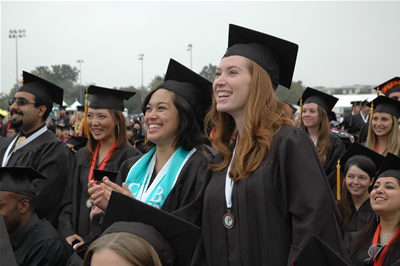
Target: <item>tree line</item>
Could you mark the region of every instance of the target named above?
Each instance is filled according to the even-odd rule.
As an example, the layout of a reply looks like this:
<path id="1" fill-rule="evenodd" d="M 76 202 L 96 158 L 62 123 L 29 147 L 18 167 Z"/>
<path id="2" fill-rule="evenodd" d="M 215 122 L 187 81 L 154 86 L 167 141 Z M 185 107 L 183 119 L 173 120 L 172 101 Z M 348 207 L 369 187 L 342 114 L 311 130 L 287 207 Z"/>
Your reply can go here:
<path id="1" fill-rule="evenodd" d="M 79 75 L 79 71 L 76 67 L 72 67 L 69 65 L 64 64 L 62 65 L 54 65 L 50 67 L 44 66 L 36 67 L 31 73 L 49 81 L 59 86 L 64 89 L 64 100 L 67 104 L 71 105 L 76 99 L 83 104 L 84 102 L 84 93 L 87 87 L 78 84 Z M 297 82 L 293 82 L 290 91 L 280 87 L 276 90 L 277 97 L 281 100 L 292 104 L 296 104 L 300 96 L 305 89 L 300 81 Z M 128 110 L 128 114 L 137 114 L 141 113 L 141 95 L 142 91 L 140 87 L 131 86 L 127 87 L 122 87 L 118 88 L 114 87 L 114 89 L 136 92 L 136 97 L 132 97 L 129 101 L 125 102 L 125 106 Z M 143 87 L 143 99 L 152 90 L 161 84 L 164 80 L 165 74 L 161 75 L 156 75 L 144 89 Z M 7 110 L 8 108 L 8 100 L 14 96 L 19 86 L 15 83 L 9 94 L 3 93 L 0 94 L 0 109 Z M 215 78 L 216 66 L 211 64 L 210 64 L 203 67 L 199 74 L 212 82 Z M 83 102 L 80 101 L 81 95 L 81 90 L 83 93 Z"/>

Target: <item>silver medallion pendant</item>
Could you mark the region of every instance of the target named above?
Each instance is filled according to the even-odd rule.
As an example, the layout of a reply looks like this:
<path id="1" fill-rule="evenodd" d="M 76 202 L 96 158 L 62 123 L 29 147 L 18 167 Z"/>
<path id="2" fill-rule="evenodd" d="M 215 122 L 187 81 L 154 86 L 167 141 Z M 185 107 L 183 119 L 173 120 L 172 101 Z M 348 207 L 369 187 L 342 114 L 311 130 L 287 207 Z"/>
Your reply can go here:
<path id="1" fill-rule="evenodd" d="M 94 205 L 93 200 L 94 199 L 91 198 L 87 199 L 86 204 L 87 208 L 92 208 Z"/>
<path id="2" fill-rule="evenodd" d="M 235 221 L 234 216 L 230 213 L 229 212 L 227 213 L 223 216 L 223 224 L 227 229 L 231 229 L 234 225 Z"/>

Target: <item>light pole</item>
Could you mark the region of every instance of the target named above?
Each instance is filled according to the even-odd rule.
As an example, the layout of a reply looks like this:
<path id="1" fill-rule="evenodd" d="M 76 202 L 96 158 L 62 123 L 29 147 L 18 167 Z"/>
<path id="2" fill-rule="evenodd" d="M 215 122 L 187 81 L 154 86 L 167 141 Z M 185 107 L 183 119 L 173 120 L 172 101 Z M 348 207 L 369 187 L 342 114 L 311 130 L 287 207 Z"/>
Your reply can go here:
<path id="1" fill-rule="evenodd" d="M 139 56 L 138 60 L 141 60 L 141 73 L 142 75 L 141 84 L 142 82 L 141 87 L 141 101 L 143 104 L 143 60 L 144 54 L 139 54 Z"/>
<path id="2" fill-rule="evenodd" d="M 18 49 L 17 42 L 18 38 L 21 38 L 26 37 L 25 32 L 25 30 L 10 30 L 9 37 L 10 38 L 15 38 L 16 42 L 16 81 L 17 87 L 19 86 L 18 77 Z"/>
<path id="3" fill-rule="evenodd" d="M 84 61 L 80 59 L 76 61 L 78 62 L 77 63 L 81 64 L 80 65 L 80 102 L 82 105 L 82 96 L 83 98 L 82 93 L 82 76 L 81 65 Z"/>
<path id="4" fill-rule="evenodd" d="M 188 51 L 190 51 L 190 67 L 192 70 L 192 44 L 189 44 L 187 50 Z"/>

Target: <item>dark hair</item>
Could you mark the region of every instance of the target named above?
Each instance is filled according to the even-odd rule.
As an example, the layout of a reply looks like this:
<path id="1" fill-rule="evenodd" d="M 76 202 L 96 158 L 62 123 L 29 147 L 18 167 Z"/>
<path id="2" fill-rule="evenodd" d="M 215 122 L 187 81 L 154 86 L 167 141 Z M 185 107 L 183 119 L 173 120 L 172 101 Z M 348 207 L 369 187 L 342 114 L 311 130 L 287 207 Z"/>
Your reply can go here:
<path id="1" fill-rule="evenodd" d="M 178 111 L 179 117 L 179 130 L 173 144 L 175 148 L 181 147 L 186 150 L 191 150 L 193 147 L 200 151 L 205 151 L 204 144 L 208 143 L 208 139 L 206 135 L 201 131 L 201 127 L 197 121 L 193 111 L 190 105 L 180 96 L 173 91 L 167 90 L 172 93 L 172 100 L 174 104 Z M 159 90 L 157 89 L 149 93 L 146 97 L 141 106 L 142 110 L 145 110 L 147 105 L 155 91 Z M 146 145 L 151 149 L 155 144 L 148 141 Z"/>
<path id="2" fill-rule="evenodd" d="M 38 107 L 45 104 L 46 110 L 42 117 L 42 121 L 46 121 L 49 115 L 52 110 L 53 105 L 51 101 L 46 101 L 39 97 L 35 95 L 34 94 L 35 105 Z"/>
<path id="3" fill-rule="evenodd" d="M 351 261 L 355 256 L 373 237 L 375 233 L 377 227 L 380 222 L 373 215 L 370 222 L 365 229 L 360 232 L 357 236 L 353 244 L 349 253 Z M 382 265 L 390 265 L 394 263 L 399 259 L 400 255 L 400 236 L 398 236 L 387 250 L 384 259 Z M 400 185 L 400 180 L 396 179 L 399 185 Z M 400 220 L 397 224 L 400 225 Z"/>
<path id="4" fill-rule="evenodd" d="M 353 203 L 351 194 L 344 184 L 341 194 L 341 200 L 337 204 L 337 206 L 341 216 L 341 224 L 340 226 L 342 231 L 350 231 L 349 225 L 351 218 L 351 216 L 355 209 L 354 203 Z M 367 160 L 362 159 L 358 159 L 349 162 L 345 164 L 344 171 L 344 181 L 348 171 L 353 165 L 357 167 L 368 174 L 370 180 L 376 177 L 376 165 Z"/>
<path id="5" fill-rule="evenodd" d="M 111 163 L 125 147 L 128 143 L 126 121 L 124 116 L 121 111 L 117 110 L 108 110 L 111 115 L 117 122 L 114 132 L 117 141 L 116 145 L 112 154 L 107 162 L 107 164 Z M 91 163 L 93 159 L 94 155 L 98 142 L 99 141 L 95 140 L 91 134 L 89 134 L 88 142 L 86 146 L 86 158 L 89 163 Z M 119 130 L 117 129 L 119 124 Z"/>

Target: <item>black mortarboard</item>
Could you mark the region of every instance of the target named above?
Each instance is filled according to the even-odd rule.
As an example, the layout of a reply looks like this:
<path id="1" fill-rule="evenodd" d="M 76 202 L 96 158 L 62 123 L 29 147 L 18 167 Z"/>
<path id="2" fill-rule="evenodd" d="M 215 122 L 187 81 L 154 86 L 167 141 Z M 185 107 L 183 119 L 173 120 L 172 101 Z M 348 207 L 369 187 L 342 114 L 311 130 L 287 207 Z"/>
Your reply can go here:
<path id="1" fill-rule="evenodd" d="M 77 106 L 77 110 L 79 111 L 84 112 L 85 106 L 83 105 L 79 106 Z"/>
<path id="2" fill-rule="evenodd" d="M 301 103 L 300 101 L 302 101 L 302 106 L 303 105 L 307 103 L 314 103 L 322 107 L 327 113 L 328 115 L 331 110 L 332 110 L 336 103 L 339 99 L 333 96 L 314 89 L 309 87 L 307 87 L 305 91 L 303 93 L 300 99 L 297 104 L 300 105 Z"/>
<path id="3" fill-rule="evenodd" d="M 0 191 L 7 191 L 25 195 L 32 197 L 35 197 L 36 193 L 36 188 L 32 182 L 36 179 L 47 179 L 42 174 L 38 172 L 34 169 L 30 167 L 2 167 L 0 170 Z"/>
<path id="4" fill-rule="evenodd" d="M 382 163 L 385 157 L 378 153 L 356 142 L 354 142 L 346 151 L 340 159 L 341 171 L 343 171 L 346 164 L 356 160 L 365 160 L 369 162 L 374 165 L 375 165 L 376 171 L 378 170 Z"/>
<path id="5" fill-rule="evenodd" d="M 66 144 L 70 144 L 72 145 L 71 149 L 77 151 L 82 148 L 85 147 L 88 140 L 86 137 L 79 137 L 71 136 L 66 142 Z"/>
<path id="6" fill-rule="evenodd" d="M 173 59 L 170 59 L 165 77 L 164 82 L 157 87 L 156 90 L 162 88 L 172 91 L 183 98 L 191 107 L 199 124 L 203 127 L 203 119 L 208 109 L 211 105 L 212 97 L 212 83 L 208 80 L 196 73 L 186 67 Z M 143 113 L 145 113 L 145 106 L 142 106 Z"/>
<path id="7" fill-rule="evenodd" d="M 66 110 L 67 106 L 60 105 L 58 108 L 60 110 Z"/>
<path id="8" fill-rule="evenodd" d="M 373 100 L 367 105 L 371 107 L 373 103 L 373 113 L 377 112 L 381 112 L 390 114 L 394 116 L 398 119 L 400 116 L 400 101 L 395 100 L 391 98 L 384 96 L 379 96 Z"/>
<path id="9" fill-rule="evenodd" d="M 362 105 L 362 101 L 351 101 L 352 106 L 358 105 Z"/>
<path id="10" fill-rule="evenodd" d="M 126 232 L 134 234 L 142 238 L 148 242 L 156 251 L 161 262 L 162 266 L 170 266 L 174 265 L 175 253 L 172 247 L 159 231 L 152 226 L 143 223 L 137 222 L 116 222 L 106 229 L 102 235 L 102 236 L 109 233 L 122 232 Z"/>
<path id="11" fill-rule="evenodd" d="M 325 242 L 315 235 L 312 236 L 294 260 L 292 264 L 294 266 L 307 266 L 311 265 L 326 266 L 351 266 L 345 260 L 338 255 L 336 251 L 335 251 L 325 243 Z"/>
<path id="12" fill-rule="evenodd" d="M 135 92 L 117 90 L 90 85 L 88 89 L 88 94 L 93 95 L 88 106 L 93 109 L 106 109 L 124 111 L 124 100 L 128 100 L 137 93 Z"/>
<path id="13" fill-rule="evenodd" d="M 96 181 L 101 182 L 102 182 L 104 176 L 107 176 L 111 182 L 115 183 L 116 178 L 118 174 L 118 172 L 109 171 L 94 169 L 93 172 L 93 177 Z"/>
<path id="14" fill-rule="evenodd" d="M 395 77 L 385 82 L 374 88 L 374 89 L 379 91 L 380 90 L 385 96 L 389 96 L 392 92 L 400 92 L 400 77 Z"/>
<path id="15" fill-rule="evenodd" d="M 400 158 L 392 153 L 388 153 L 385 158 L 380 168 L 379 167 L 379 171 L 377 179 L 381 177 L 394 177 L 400 180 Z"/>
<path id="16" fill-rule="evenodd" d="M 166 239 L 174 251 L 176 259 L 174 265 L 187 265 L 191 256 L 198 237 L 199 236 L 200 228 L 178 217 L 157 208 L 144 203 L 128 196 L 113 191 L 107 208 L 105 217 L 102 226 L 102 231 L 103 231 L 115 222 L 124 221 L 143 223 L 152 226 L 160 232 L 162 236 Z"/>
<path id="17" fill-rule="evenodd" d="M 331 133 L 339 137 L 340 139 L 344 144 L 346 149 L 348 149 L 352 144 L 351 138 L 353 138 L 355 137 L 345 132 L 340 131 L 336 130 L 331 130 Z"/>
<path id="18" fill-rule="evenodd" d="M 62 105 L 63 101 L 63 89 L 52 83 L 48 81 L 27 72 L 23 71 L 23 86 L 18 89 L 19 92 L 27 92 L 32 94 L 41 99 L 47 103 L 52 103 L 54 102 L 58 104 Z"/>
<path id="19" fill-rule="evenodd" d="M 224 56 L 225 57 L 236 55 L 242 56 L 252 60 L 264 69 L 269 75 L 275 90 L 279 84 L 289 89 L 291 85 L 298 51 L 298 45 L 293 43 L 273 36 L 236 25 L 230 24 L 229 27 L 229 35 L 228 48 Z"/>

